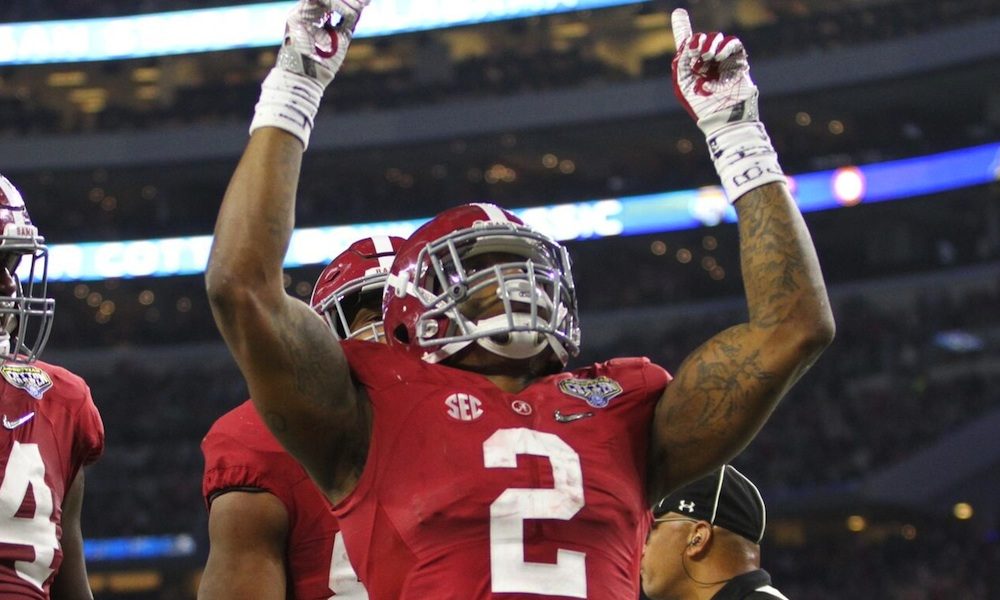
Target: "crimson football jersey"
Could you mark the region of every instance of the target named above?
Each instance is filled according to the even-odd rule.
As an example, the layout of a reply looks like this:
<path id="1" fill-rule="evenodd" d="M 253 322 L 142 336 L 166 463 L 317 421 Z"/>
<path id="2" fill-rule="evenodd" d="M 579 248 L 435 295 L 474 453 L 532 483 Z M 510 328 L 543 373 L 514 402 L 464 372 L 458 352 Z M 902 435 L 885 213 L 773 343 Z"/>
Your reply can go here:
<path id="1" fill-rule="evenodd" d="M 88 387 L 81 378 L 63 368 L 38 361 L 29 364 L 6 361 L 0 363 L 0 414 L 2 421 L 0 432 L 0 576 L 0 598 L 44 600 L 48 598 L 50 585 L 61 564 L 62 506 L 64 497 L 81 468 L 97 459 L 104 449 L 104 427 Z"/>
<path id="2" fill-rule="evenodd" d="M 325 600 L 335 595 L 339 599 L 368 599 L 348 559 L 341 535 L 327 499 L 309 477 L 302 466 L 287 453 L 266 427 L 249 399 L 216 421 L 202 442 L 205 465 L 203 481 L 203 495 L 210 511 L 212 498 L 227 491 L 263 490 L 277 497 L 285 505 L 290 525 L 286 554 L 288 574 L 296 600 Z"/>
<path id="3" fill-rule="evenodd" d="M 348 340 L 342 344 L 355 377 L 366 388 L 373 411 L 373 429 L 366 465 L 355 490 L 335 508 L 355 567 L 373 600 L 597 599 L 616 600 L 638 598 L 639 557 L 650 519 L 644 492 L 647 449 L 654 407 L 671 376 L 644 358 L 620 359 L 539 379 L 520 393 L 508 394 L 477 373 L 424 362 L 398 348 Z"/>

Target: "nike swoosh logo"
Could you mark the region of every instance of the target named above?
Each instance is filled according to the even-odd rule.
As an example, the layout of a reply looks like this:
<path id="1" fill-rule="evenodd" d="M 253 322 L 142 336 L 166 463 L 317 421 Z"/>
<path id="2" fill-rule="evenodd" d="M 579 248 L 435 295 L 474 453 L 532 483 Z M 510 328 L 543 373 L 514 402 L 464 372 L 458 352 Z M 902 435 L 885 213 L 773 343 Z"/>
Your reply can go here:
<path id="1" fill-rule="evenodd" d="M 565 415 L 558 410 L 554 411 L 554 417 L 557 422 L 563 423 L 567 423 L 594 416 L 594 413 L 590 412 L 576 413 Z"/>
<path id="2" fill-rule="evenodd" d="M 35 412 L 32 411 L 17 419 L 11 422 L 5 414 L 3 417 L 2 423 L 5 428 L 12 430 L 24 424 L 35 416 Z"/>

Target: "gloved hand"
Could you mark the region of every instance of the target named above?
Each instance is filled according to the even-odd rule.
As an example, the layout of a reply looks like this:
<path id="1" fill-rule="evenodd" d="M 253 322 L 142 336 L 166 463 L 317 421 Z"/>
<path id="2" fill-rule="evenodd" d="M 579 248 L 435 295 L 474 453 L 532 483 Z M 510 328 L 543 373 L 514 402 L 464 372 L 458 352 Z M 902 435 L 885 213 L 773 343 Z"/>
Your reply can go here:
<path id="1" fill-rule="evenodd" d="M 693 33 L 687 12 L 682 8 L 672 12 L 672 25 L 677 51 L 672 63 L 675 95 L 706 136 L 711 155 L 729 200 L 733 202 L 748 191 L 765 184 L 785 180 L 769 138 L 759 119 L 758 90 L 750 77 L 746 51 L 740 39 L 720 33 Z"/>
<path id="2" fill-rule="evenodd" d="M 321 98 L 326 87 L 333 79 L 343 63 L 361 13 L 371 0 L 300 0 L 291 10 L 287 19 L 284 40 L 277 57 L 276 65 L 262 84 L 262 91 L 250 129 L 251 133 L 260 127 L 273 126 L 286 130 L 297 137 L 307 146 Z"/>
<path id="3" fill-rule="evenodd" d="M 371 0 L 302 0 L 289 12 L 283 44 L 278 53 L 276 68 L 306 76 L 315 80 L 325 89 L 342 65 L 362 11 Z"/>
<path id="4" fill-rule="evenodd" d="M 673 64 L 675 95 L 707 136 L 729 123 L 741 121 L 758 121 L 757 99 L 758 91 L 750 77 L 746 51 L 741 41 L 737 38 L 719 33 L 701 33 L 693 34 L 686 10 L 678 9 L 672 13 L 672 23 L 677 49 Z"/>

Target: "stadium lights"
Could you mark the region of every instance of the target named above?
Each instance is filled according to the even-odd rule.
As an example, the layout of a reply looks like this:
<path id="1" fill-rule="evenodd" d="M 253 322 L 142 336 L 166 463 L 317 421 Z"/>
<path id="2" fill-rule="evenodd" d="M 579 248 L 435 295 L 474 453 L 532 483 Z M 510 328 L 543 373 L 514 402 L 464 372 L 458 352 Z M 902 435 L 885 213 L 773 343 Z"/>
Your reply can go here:
<path id="1" fill-rule="evenodd" d="M 197 545 L 193 537 L 187 533 L 177 535 L 145 536 L 118 538 L 90 539 L 84 541 L 84 551 L 87 561 L 111 561 L 191 556 L 195 554 Z"/>
<path id="2" fill-rule="evenodd" d="M 0 65 L 62 63 L 124 59 L 196 53 L 279 45 L 286 14 L 295 3 L 285 1 L 218 8 L 178 11 L 123 17 L 0 24 Z M 356 37 L 373 37 L 558 13 L 636 4 L 645 0 L 484 0 L 473 2 L 466 0 L 379 0 L 367 8 L 356 32 Z"/>
<path id="3" fill-rule="evenodd" d="M 1000 143 L 996 143 L 921 157 L 793 176 L 790 185 L 803 213 L 870 203 L 903 199 L 1000 180 Z M 618 236 L 638 235 L 692 229 L 736 220 L 735 210 L 726 202 L 719 187 L 710 187 L 637 196 L 594 200 L 513 210 L 526 222 L 560 241 L 587 240 Z M 121 278 L 182 276 L 203 273 L 211 244 L 210 235 L 161 239 L 50 245 L 49 281 L 82 281 Z M 284 267 L 291 268 L 325 263 L 357 238 L 375 235 L 409 236 L 425 219 L 298 229 L 293 234 Z"/>

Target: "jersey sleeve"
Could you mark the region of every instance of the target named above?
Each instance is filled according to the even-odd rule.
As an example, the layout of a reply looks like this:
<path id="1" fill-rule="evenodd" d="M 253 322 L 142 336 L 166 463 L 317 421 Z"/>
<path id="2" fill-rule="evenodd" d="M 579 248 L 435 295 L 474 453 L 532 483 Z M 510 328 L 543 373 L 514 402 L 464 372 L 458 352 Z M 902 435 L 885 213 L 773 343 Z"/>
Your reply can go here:
<path id="1" fill-rule="evenodd" d="M 252 490 L 265 491 L 277 497 L 292 515 L 295 505 L 292 493 L 294 482 L 289 480 L 288 474 L 298 472 L 297 464 L 290 464 L 293 459 L 275 452 L 263 451 L 250 447 L 233 434 L 213 428 L 202 442 L 202 450 L 205 460 L 205 466 L 202 484 L 202 492 L 206 507 L 210 509 L 212 501 L 216 496 L 227 491 Z"/>
<path id="2" fill-rule="evenodd" d="M 609 373 L 639 373 L 641 377 L 642 395 L 645 400 L 651 400 L 655 402 L 661 396 L 672 379 L 672 375 L 662 367 L 654 363 L 647 357 L 628 357 L 611 359 L 606 363 Z"/>
<path id="3" fill-rule="evenodd" d="M 666 388 L 674 377 L 664 368 L 646 359 L 645 360 L 643 371 L 647 391 L 657 400 L 664 392 Z"/>
<path id="4" fill-rule="evenodd" d="M 82 387 L 84 399 L 82 404 L 77 412 L 74 455 L 80 458 L 80 465 L 88 465 L 93 463 L 103 454 L 105 443 L 105 434 L 103 422 L 99 412 L 93 400 L 88 386 L 84 383 Z"/>

